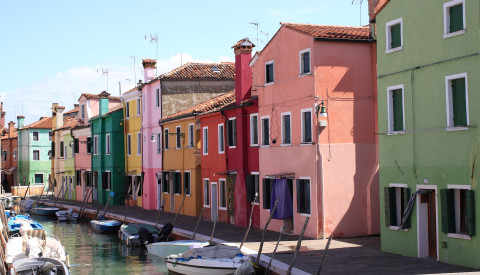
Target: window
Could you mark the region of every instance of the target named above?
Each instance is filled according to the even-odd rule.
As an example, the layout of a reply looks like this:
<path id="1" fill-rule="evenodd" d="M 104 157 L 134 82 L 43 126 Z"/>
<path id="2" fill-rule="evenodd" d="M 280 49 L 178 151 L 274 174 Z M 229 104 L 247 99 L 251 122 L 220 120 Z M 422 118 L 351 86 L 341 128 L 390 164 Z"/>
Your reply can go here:
<path id="1" fill-rule="evenodd" d="M 463 73 L 461 74 L 453 75 L 445 77 L 447 110 L 447 128 L 456 127 L 464 127 L 469 125 L 468 95 L 467 73 Z"/>
<path id="2" fill-rule="evenodd" d="M 273 83 L 274 81 L 274 61 L 270 61 L 265 63 L 265 82 L 266 84 Z"/>
<path id="3" fill-rule="evenodd" d="M 184 174 L 184 184 L 185 194 L 187 195 L 191 195 L 191 178 L 190 171 L 185 171 Z"/>
<path id="4" fill-rule="evenodd" d="M 126 102 L 125 113 L 125 117 L 128 118 L 129 118 L 130 114 L 129 115 L 130 111 L 129 113 L 130 109 L 129 102 Z"/>
<path id="5" fill-rule="evenodd" d="M 33 160 L 40 160 L 40 151 L 38 150 L 33 150 Z"/>
<path id="6" fill-rule="evenodd" d="M 227 138 L 228 146 L 234 148 L 236 147 L 237 138 L 236 119 L 237 118 L 230 118 L 227 123 L 227 129 L 228 133 L 227 134 Z"/>
<path id="7" fill-rule="evenodd" d="M 127 134 L 127 155 L 131 155 L 131 134 Z"/>
<path id="8" fill-rule="evenodd" d="M 181 128 L 182 127 L 178 126 L 176 128 L 176 148 L 179 149 L 181 148 Z"/>
<path id="9" fill-rule="evenodd" d="M 312 109 L 304 109 L 302 110 L 301 111 L 301 133 L 302 143 L 311 143 L 312 141 Z"/>
<path id="10" fill-rule="evenodd" d="M 398 85 L 396 86 L 392 86 L 387 88 L 387 101 L 388 107 L 387 105 L 388 115 L 388 132 L 392 133 L 393 132 L 398 132 L 405 131 L 404 116 L 404 85 Z"/>
<path id="11" fill-rule="evenodd" d="M 3 161 L 6 162 L 7 160 L 7 156 L 8 152 L 5 150 L 4 149 L 2 156 Z"/>
<path id="12" fill-rule="evenodd" d="M 158 155 L 160 152 L 161 154 L 161 134 L 159 133 L 156 134 L 157 138 L 157 140 L 156 138 L 157 142 L 156 147 Z"/>
<path id="13" fill-rule="evenodd" d="M 193 124 L 189 124 L 188 127 L 188 145 L 190 148 L 194 146 L 194 126 Z"/>
<path id="14" fill-rule="evenodd" d="M 220 187 L 219 194 L 219 208 L 225 210 L 227 205 L 226 198 L 227 194 L 226 189 L 226 180 L 224 179 L 219 179 L 219 189 Z"/>
<path id="15" fill-rule="evenodd" d="M 253 146 L 258 146 L 258 114 L 251 114 L 250 117 L 250 145 Z"/>
<path id="16" fill-rule="evenodd" d="M 41 174 L 36 174 L 35 173 L 34 178 L 36 184 L 43 183 L 43 176 L 45 175 Z"/>
<path id="17" fill-rule="evenodd" d="M 162 173 L 163 180 L 162 191 L 165 193 L 169 193 L 170 191 L 170 183 L 169 181 L 170 177 L 170 173 L 166 172 Z"/>
<path id="18" fill-rule="evenodd" d="M 60 146 L 59 150 L 60 148 L 60 158 L 64 158 L 64 141 L 60 141 L 59 146 Z"/>
<path id="19" fill-rule="evenodd" d="M 218 152 L 220 153 L 224 153 L 224 124 L 219 124 L 218 127 Z"/>
<path id="20" fill-rule="evenodd" d="M 15 162 L 17 159 L 17 149 L 14 150 L 14 156 L 13 154 L 14 160 Z"/>
<path id="21" fill-rule="evenodd" d="M 64 154 L 64 159 L 67 159 L 68 155 L 67 147 L 65 144 L 64 148 L 65 156 Z"/>
<path id="22" fill-rule="evenodd" d="M 35 131 L 31 134 L 33 134 L 33 141 L 38 141 L 39 139 L 39 132 L 37 131 Z"/>
<path id="23" fill-rule="evenodd" d="M 79 186 L 81 185 L 81 174 L 82 176 L 81 170 L 77 170 L 76 169 L 75 174 L 76 185 Z"/>
<path id="24" fill-rule="evenodd" d="M 203 130 L 203 155 L 208 155 L 208 127 L 204 127 Z"/>
<path id="25" fill-rule="evenodd" d="M 105 152 L 106 154 L 110 154 L 110 147 L 111 149 L 110 142 L 110 134 L 106 134 L 106 147 Z"/>
<path id="26" fill-rule="evenodd" d="M 92 139 L 91 137 L 87 137 L 87 141 L 86 150 L 87 154 L 91 154 L 92 152 Z"/>
<path id="27" fill-rule="evenodd" d="M 209 201 L 210 203 L 209 196 L 210 189 L 209 186 L 209 179 L 204 179 L 203 182 L 203 202 L 204 206 L 209 206 Z"/>
<path id="28" fill-rule="evenodd" d="M 301 179 L 297 179 L 296 183 L 297 193 L 297 213 L 307 214 L 311 214 L 310 189 L 310 178 L 299 178 Z"/>
<path id="29" fill-rule="evenodd" d="M 164 147 L 165 145 L 164 149 L 169 149 L 169 130 L 167 127 L 164 131 Z"/>
<path id="30" fill-rule="evenodd" d="M 81 105 L 80 114 L 82 119 L 86 118 L 85 117 L 85 105 L 83 104 Z"/>
<path id="31" fill-rule="evenodd" d="M 287 145 L 291 144 L 291 117 L 290 113 L 283 113 L 281 114 L 282 120 L 282 143 L 283 145 Z"/>
<path id="32" fill-rule="evenodd" d="M 155 94 L 155 107 L 160 107 L 160 90 L 161 89 L 157 88 Z"/>
<path id="33" fill-rule="evenodd" d="M 310 74 L 311 70 L 310 69 L 310 49 L 307 49 L 300 51 L 300 75 L 306 74 Z"/>
<path id="34" fill-rule="evenodd" d="M 51 131 L 48 132 L 49 141 L 52 141 L 52 138 L 53 132 Z"/>
<path id="35" fill-rule="evenodd" d="M 106 172 L 102 172 L 102 188 L 106 190 L 111 190 L 111 175 L 110 171 L 104 171 Z"/>
<path id="36" fill-rule="evenodd" d="M 258 194 L 257 198 L 254 203 L 259 203 L 259 176 L 258 172 L 252 172 L 252 174 L 246 176 L 246 192 L 247 202 L 251 202 L 255 199 L 255 195 Z"/>
<path id="37" fill-rule="evenodd" d="M 465 33 L 465 22 L 466 24 L 465 15 L 465 0 L 455 0 L 443 4 L 444 10 L 444 38 L 446 38 L 454 36 Z"/>
<path id="38" fill-rule="evenodd" d="M 140 99 L 137 99 L 136 102 L 136 114 L 139 115 L 140 115 L 141 111 L 141 103 Z"/>
<path id="39" fill-rule="evenodd" d="M 385 211 L 385 225 L 393 229 L 397 229 L 401 224 L 403 214 L 410 198 L 410 191 L 407 184 L 390 184 L 389 187 L 384 187 Z M 410 228 L 410 219 L 408 219 L 405 228 Z"/>
<path id="40" fill-rule="evenodd" d="M 142 151 L 141 146 L 142 142 L 141 144 L 141 134 L 139 131 L 137 134 L 137 155 L 140 155 Z"/>
<path id="41" fill-rule="evenodd" d="M 181 181 L 181 172 L 174 172 L 173 175 L 173 183 L 174 193 L 177 194 L 182 194 Z"/>
<path id="42" fill-rule="evenodd" d="M 93 153 L 94 155 L 98 155 L 99 153 L 99 146 L 98 148 L 99 144 L 98 135 L 96 135 L 94 136 L 93 145 Z"/>
<path id="43" fill-rule="evenodd" d="M 404 19 L 400 18 L 386 23 L 386 53 L 388 53 L 400 50 L 403 48 L 403 20 Z"/>
<path id="44" fill-rule="evenodd" d="M 74 138 L 73 143 L 74 141 L 73 147 L 74 145 L 74 154 L 78 154 L 79 152 L 79 140 L 78 138 Z"/>
<path id="45" fill-rule="evenodd" d="M 474 191 L 470 189 L 470 185 L 448 185 L 448 188 L 440 190 L 441 198 L 441 205 L 442 219 L 441 223 L 443 232 L 448 234 L 449 237 L 461 237 L 461 235 L 475 236 L 475 214 Z"/>
<path id="46" fill-rule="evenodd" d="M 270 134 L 269 117 L 267 116 L 261 118 L 262 125 L 261 128 L 262 142 L 262 146 L 266 146 L 270 145 Z"/>
<path id="47" fill-rule="evenodd" d="M 274 180 L 273 179 L 265 178 L 263 180 L 262 190 L 263 192 L 263 208 L 266 209 L 270 209 L 271 199 L 271 193 L 273 185 Z"/>

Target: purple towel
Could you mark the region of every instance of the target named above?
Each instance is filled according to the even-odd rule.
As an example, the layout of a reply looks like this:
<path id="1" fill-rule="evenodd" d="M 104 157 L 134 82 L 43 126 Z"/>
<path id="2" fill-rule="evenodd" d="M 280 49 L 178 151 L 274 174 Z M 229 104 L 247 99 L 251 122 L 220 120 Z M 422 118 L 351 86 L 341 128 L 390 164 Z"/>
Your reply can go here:
<path id="1" fill-rule="evenodd" d="M 287 179 L 275 179 L 272 190 L 271 197 L 271 203 L 270 208 L 272 211 L 275 203 L 278 197 L 278 201 L 276 209 L 272 217 L 275 219 L 285 219 L 293 217 L 293 203 L 290 189 L 287 182 Z"/>

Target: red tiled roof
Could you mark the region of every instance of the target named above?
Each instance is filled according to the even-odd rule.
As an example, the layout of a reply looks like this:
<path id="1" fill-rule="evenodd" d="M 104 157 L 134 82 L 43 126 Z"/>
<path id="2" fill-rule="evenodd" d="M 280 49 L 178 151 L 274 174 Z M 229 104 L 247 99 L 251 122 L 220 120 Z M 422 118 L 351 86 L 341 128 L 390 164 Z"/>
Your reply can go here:
<path id="1" fill-rule="evenodd" d="M 306 24 L 284 23 L 280 23 L 282 26 L 316 38 L 338 40 L 371 40 L 370 31 L 368 27 L 354 27 L 336 26 L 316 25 Z"/>
<path id="2" fill-rule="evenodd" d="M 17 130 L 15 130 L 10 136 L 9 138 L 8 133 L 9 132 L 5 133 L 4 134 L 1 138 L 2 140 L 7 139 L 12 139 L 17 138 L 18 134 Z M 7 130 L 8 132 L 8 127 Z"/>
<path id="3" fill-rule="evenodd" d="M 64 113 L 64 114 L 68 114 L 72 113 L 79 112 L 79 107 L 77 107 L 69 111 Z"/>
<path id="4" fill-rule="evenodd" d="M 39 120 L 23 127 L 22 129 L 51 129 L 52 127 L 52 117 L 44 117 Z"/>
<path id="5" fill-rule="evenodd" d="M 226 93 L 191 107 L 184 110 L 163 118 L 160 121 L 160 123 L 170 121 L 191 115 L 191 116 L 196 115 L 203 115 L 215 112 L 231 104 L 235 103 L 235 90 Z"/>
<path id="6" fill-rule="evenodd" d="M 190 62 L 185 64 L 180 67 L 175 69 L 170 72 L 161 75 L 156 78 L 158 79 L 228 79 L 235 80 L 235 65 L 233 62 L 211 63 L 196 63 Z"/>
<path id="7" fill-rule="evenodd" d="M 64 118 L 64 122 L 63 127 L 55 130 L 63 130 L 72 128 L 76 127 L 78 123 L 78 119 L 75 117 L 66 117 L 68 118 Z"/>
<path id="8" fill-rule="evenodd" d="M 380 11 L 391 1 L 389 0 L 380 0 L 378 4 L 377 2 L 377 6 L 375 6 L 373 14 L 374 19 Z M 381 2 L 384 1 L 383 3 Z"/>
<path id="9" fill-rule="evenodd" d="M 79 97 L 85 96 L 87 100 L 88 99 L 99 99 L 100 97 L 100 95 L 98 94 L 93 94 L 81 93 L 83 94 Z M 117 101 L 120 102 L 120 98 L 119 97 L 109 96 L 109 100 L 113 101 Z"/>

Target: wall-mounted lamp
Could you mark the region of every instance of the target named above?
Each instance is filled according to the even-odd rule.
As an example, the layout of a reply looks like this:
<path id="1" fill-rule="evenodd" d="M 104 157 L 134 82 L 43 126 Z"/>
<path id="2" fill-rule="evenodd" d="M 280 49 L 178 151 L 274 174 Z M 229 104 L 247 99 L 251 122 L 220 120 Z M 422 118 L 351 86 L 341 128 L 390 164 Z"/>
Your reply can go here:
<path id="1" fill-rule="evenodd" d="M 324 104 L 324 103 L 323 99 L 322 102 L 316 106 L 316 114 L 318 118 L 318 116 L 322 117 L 326 117 L 328 116 L 326 110 L 326 108 Z"/>
<path id="2" fill-rule="evenodd" d="M 151 136 L 151 142 L 155 142 L 155 137 L 153 133 Z"/>

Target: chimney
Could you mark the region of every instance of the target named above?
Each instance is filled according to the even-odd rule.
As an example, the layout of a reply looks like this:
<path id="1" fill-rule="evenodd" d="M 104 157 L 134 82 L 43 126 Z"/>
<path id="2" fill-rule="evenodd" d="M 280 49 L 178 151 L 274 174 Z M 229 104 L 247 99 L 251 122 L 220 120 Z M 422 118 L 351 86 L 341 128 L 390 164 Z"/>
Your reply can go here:
<path id="1" fill-rule="evenodd" d="M 74 105 L 74 109 L 77 108 L 79 108 L 79 104 L 77 103 L 75 104 Z"/>
<path id="2" fill-rule="evenodd" d="M 8 125 L 8 137 L 10 138 L 13 134 L 15 131 L 15 123 L 12 121 L 10 121 Z"/>
<path id="3" fill-rule="evenodd" d="M 155 77 L 156 61 L 155 59 L 143 59 L 142 62 L 142 64 L 144 68 L 144 82 L 147 83 Z"/>
<path id="4" fill-rule="evenodd" d="M 59 129 L 63 127 L 64 123 L 63 118 L 63 112 L 65 109 L 65 107 L 63 106 L 57 106 L 54 110 L 56 114 L 56 118 L 55 129 Z"/>
<path id="5" fill-rule="evenodd" d="M 17 117 L 17 121 L 18 129 L 20 129 L 24 127 L 24 122 L 25 116 L 20 115 L 18 116 Z"/>
<path id="6" fill-rule="evenodd" d="M 234 49 L 235 57 L 235 74 L 236 72 L 235 88 L 236 104 L 239 105 L 243 101 L 251 97 L 252 75 L 252 68 L 248 65 L 251 60 L 251 54 L 252 50 L 255 45 L 249 41 L 249 38 L 244 38 L 236 43 L 232 48 Z"/>
<path id="7" fill-rule="evenodd" d="M 103 91 L 103 92 L 99 94 L 99 116 L 101 116 L 107 113 L 109 108 L 108 109 L 109 102 L 109 98 L 110 94 L 105 91 Z"/>
<path id="8" fill-rule="evenodd" d="M 3 102 L 1 102 L 0 105 L 0 126 L 1 128 L 5 128 L 5 116 L 6 112 L 3 109 Z"/>

